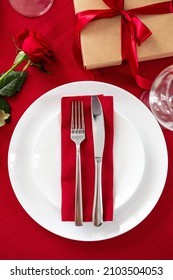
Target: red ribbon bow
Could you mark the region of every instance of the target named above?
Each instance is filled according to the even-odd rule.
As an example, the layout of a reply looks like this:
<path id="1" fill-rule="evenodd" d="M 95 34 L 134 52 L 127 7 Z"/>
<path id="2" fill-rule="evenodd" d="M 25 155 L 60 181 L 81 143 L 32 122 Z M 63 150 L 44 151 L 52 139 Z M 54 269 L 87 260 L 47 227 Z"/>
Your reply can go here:
<path id="1" fill-rule="evenodd" d="M 148 28 L 135 14 L 143 14 L 148 15 L 169 13 L 173 12 L 172 7 L 171 1 L 153 4 L 145 6 L 138 8 L 128 10 L 124 10 L 124 0 L 103 0 L 110 9 L 100 10 L 88 10 L 80 12 L 76 14 L 76 22 L 75 39 L 78 46 L 80 49 L 80 33 L 82 30 L 89 22 L 104 18 L 108 18 L 120 15 L 122 16 L 121 24 L 122 60 L 127 59 L 133 75 L 138 85 L 142 88 L 146 89 L 150 89 L 152 81 L 141 77 L 138 73 L 138 66 L 137 45 L 141 45 L 152 33 Z"/>

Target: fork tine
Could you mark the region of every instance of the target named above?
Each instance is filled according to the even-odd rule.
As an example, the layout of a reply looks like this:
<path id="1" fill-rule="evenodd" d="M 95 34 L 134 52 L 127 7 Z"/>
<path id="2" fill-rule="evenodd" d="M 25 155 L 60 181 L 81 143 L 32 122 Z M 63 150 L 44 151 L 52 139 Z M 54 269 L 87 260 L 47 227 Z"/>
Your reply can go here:
<path id="1" fill-rule="evenodd" d="M 81 102 L 79 101 L 78 101 L 78 127 L 80 130 L 81 126 L 81 111 L 80 113 L 81 109 L 80 111 Z"/>
<path id="2" fill-rule="evenodd" d="M 83 100 L 81 103 L 81 115 L 82 127 L 81 125 L 82 129 L 85 129 L 84 116 L 84 111 Z"/>
<path id="3" fill-rule="evenodd" d="M 71 129 L 73 129 L 77 131 L 77 129 L 85 129 L 84 116 L 84 110 L 83 101 L 72 101 L 71 110 Z"/>
<path id="4" fill-rule="evenodd" d="M 71 129 L 74 129 L 74 103 L 72 100 L 71 111 Z"/>
<path id="5" fill-rule="evenodd" d="M 79 128 L 78 127 L 78 123 L 77 118 L 78 118 L 77 114 L 78 116 L 77 111 L 77 101 L 75 101 L 75 108 L 74 112 L 75 118 L 74 116 L 75 120 L 75 129 Z"/>

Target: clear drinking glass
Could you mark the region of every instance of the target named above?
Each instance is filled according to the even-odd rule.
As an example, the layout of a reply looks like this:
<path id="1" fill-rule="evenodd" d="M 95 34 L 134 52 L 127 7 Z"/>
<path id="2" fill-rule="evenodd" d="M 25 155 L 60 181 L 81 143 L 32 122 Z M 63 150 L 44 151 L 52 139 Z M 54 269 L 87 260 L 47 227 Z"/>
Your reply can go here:
<path id="1" fill-rule="evenodd" d="M 19 13 L 25 16 L 31 17 L 35 17 L 40 16 L 47 12 L 51 7 L 54 1 L 55 0 L 9 0 L 9 2 L 14 9 Z"/>
<path id="2" fill-rule="evenodd" d="M 164 127 L 168 129 L 173 131 L 173 65 L 171 65 L 163 70 L 156 78 L 153 83 L 153 84 L 149 93 L 149 105 L 152 112 L 160 124 Z"/>

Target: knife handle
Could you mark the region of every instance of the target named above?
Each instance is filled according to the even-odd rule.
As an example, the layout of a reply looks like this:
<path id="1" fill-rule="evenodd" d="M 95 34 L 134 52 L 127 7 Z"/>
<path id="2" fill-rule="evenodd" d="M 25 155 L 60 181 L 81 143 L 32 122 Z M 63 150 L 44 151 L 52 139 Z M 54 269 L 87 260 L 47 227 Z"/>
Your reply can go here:
<path id="1" fill-rule="evenodd" d="M 102 171 L 102 160 L 100 159 L 95 159 L 95 179 L 94 196 L 93 213 L 93 222 L 94 226 L 98 227 L 101 226 L 101 225 L 103 221 L 103 214 L 102 197 L 102 175 L 101 177 Z"/>

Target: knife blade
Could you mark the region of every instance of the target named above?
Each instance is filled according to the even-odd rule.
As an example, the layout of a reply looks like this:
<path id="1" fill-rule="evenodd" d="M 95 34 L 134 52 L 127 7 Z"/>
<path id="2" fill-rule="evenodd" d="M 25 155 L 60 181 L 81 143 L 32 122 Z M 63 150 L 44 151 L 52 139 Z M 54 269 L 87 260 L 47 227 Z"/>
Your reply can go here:
<path id="1" fill-rule="evenodd" d="M 91 99 L 91 103 L 92 125 L 93 135 L 94 149 L 95 171 L 95 177 L 94 196 L 93 209 L 92 216 L 93 224 L 98 227 L 102 224 L 103 220 L 103 215 L 102 194 L 102 160 L 105 142 L 105 130 L 104 117 L 101 103 L 98 97 L 96 96 L 92 96 Z"/>

